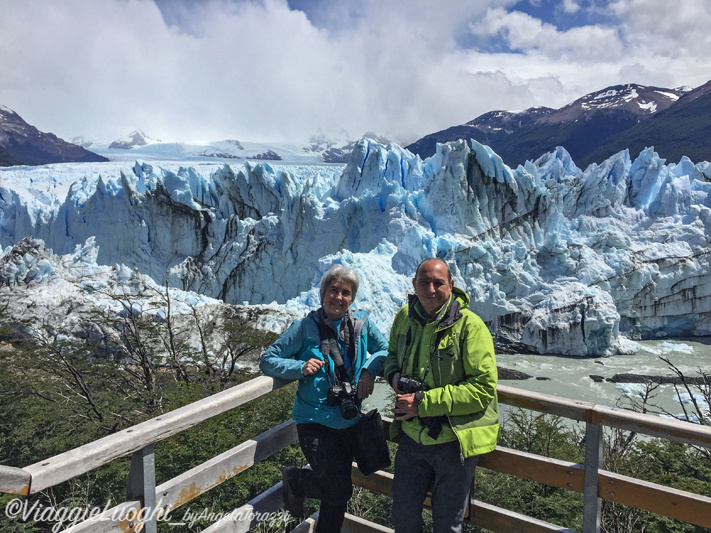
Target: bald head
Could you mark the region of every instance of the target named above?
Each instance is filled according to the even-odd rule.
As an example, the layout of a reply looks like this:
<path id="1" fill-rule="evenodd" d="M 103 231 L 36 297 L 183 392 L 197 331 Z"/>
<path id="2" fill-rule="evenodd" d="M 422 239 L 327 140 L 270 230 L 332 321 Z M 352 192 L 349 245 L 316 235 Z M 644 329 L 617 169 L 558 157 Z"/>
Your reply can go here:
<path id="1" fill-rule="evenodd" d="M 416 271 L 413 281 L 413 287 L 423 310 L 426 315 L 431 317 L 435 315 L 440 308 L 445 304 L 449 298 L 453 289 L 453 281 L 447 264 L 441 259 L 432 258 L 421 262 Z"/>
<path id="2" fill-rule="evenodd" d="M 447 263 L 443 259 L 437 258 L 427 258 L 420 262 L 415 271 L 414 280 L 416 280 L 422 266 L 427 263 L 434 262 L 438 262 L 442 264 L 446 270 L 448 282 L 452 280 L 451 272 Z"/>

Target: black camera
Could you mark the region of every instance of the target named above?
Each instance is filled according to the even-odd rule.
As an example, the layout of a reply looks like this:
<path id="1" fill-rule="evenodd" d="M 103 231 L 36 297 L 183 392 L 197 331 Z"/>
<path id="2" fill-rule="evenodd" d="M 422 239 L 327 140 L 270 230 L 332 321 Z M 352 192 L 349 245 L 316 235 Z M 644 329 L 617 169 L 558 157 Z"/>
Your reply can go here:
<path id="1" fill-rule="evenodd" d="M 428 386 L 416 378 L 406 375 L 401 375 L 398 382 L 398 389 L 404 393 L 409 394 L 428 390 Z M 447 416 L 439 416 L 437 417 L 424 417 L 418 418 L 421 424 L 428 429 L 428 434 L 432 439 L 437 439 L 442 429 L 442 424 L 447 422 Z"/>
<path id="2" fill-rule="evenodd" d="M 346 381 L 340 385 L 334 385 L 328 390 L 327 397 L 327 405 L 332 406 L 339 405 L 340 411 L 343 418 L 349 420 L 354 418 L 359 414 L 360 410 L 357 404 L 357 394 L 350 382 Z"/>
<path id="3" fill-rule="evenodd" d="M 399 390 L 406 394 L 415 393 L 421 391 L 426 390 L 424 383 L 417 379 L 413 377 L 405 375 L 401 375 L 398 382 L 397 386 Z"/>

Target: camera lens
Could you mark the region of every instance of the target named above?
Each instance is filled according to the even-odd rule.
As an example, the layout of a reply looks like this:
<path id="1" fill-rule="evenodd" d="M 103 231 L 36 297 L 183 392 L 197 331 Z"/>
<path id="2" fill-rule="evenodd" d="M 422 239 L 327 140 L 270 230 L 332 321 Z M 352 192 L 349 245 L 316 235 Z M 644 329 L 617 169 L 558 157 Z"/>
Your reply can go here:
<path id="1" fill-rule="evenodd" d="M 349 420 L 354 418 L 359 414 L 359 409 L 355 401 L 352 396 L 343 396 L 340 403 L 340 408 L 343 418 Z"/>
<path id="2" fill-rule="evenodd" d="M 422 389 L 422 383 L 418 380 L 412 377 L 408 376 L 401 376 L 398 382 L 398 389 L 407 394 L 418 392 Z"/>

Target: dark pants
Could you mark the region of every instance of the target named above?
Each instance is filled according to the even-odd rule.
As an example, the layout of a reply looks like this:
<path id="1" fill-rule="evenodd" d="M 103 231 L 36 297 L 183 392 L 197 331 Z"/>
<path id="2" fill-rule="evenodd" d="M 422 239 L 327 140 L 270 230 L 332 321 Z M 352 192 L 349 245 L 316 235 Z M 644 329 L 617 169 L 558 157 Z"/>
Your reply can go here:
<path id="1" fill-rule="evenodd" d="M 422 531 L 422 512 L 427 491 L 432 491 L 431 503 L 432 507 L 434 533 L 460 533 L 469 498 L 470 490 L 478 457 L 462 458 L 457 441 L 442 444 L 426 445 L 419 444 L 404 434 L 401 434 L 394 466 L 394 477 L 392 487 L 393 502 L 392 515 L 396 533 L 418 533 Z"/>
<path id="2" fill-rule="evenodd" d="M 318 499 L 321 503 L 316 533 L 336 533 L 340 532 L 348 502 L 352 494 L 351 467 L 354 455 L 353 445 L 355 432 L 354 428 L 336 429 L 313 423 L 297 424 L 299 442 L 304 455 L 312 469 L 301 469 L 296 479 L 295 490 L 301 490 L 303 496 Z"/>

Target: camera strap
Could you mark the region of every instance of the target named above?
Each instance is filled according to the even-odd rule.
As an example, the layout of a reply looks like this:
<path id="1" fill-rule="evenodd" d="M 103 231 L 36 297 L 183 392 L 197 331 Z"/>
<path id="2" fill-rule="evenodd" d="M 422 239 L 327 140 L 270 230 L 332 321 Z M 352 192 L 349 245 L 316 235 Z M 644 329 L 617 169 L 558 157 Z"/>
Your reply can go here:
<path id="1" fill-rule="evenodd" d="M 434 355 L 439 353 L 439 344 L 446 333 L 447 327 L 437 330 L 437 334 L 435 344 L 435 350 L 430 352 L 429 360 L 423 376 L 420 380 L 424 384 L 426 377 L 428 374 L 432 364 L 432 359 Z M 412 342 L 412 328 L 410 327 L 407 332 L 405 346 L 405 352 L 406 356 L 403 360 L 400 370 L 401 376 L 404 372 L 404 368 L 409 354 L 409 349 Z M 415 368 L 413 362 L 413 376 Z M 419 348 L 417 354 L 419 357 Z"/>
<path id="2" fill-rule="evenodd" d="M 340 383 L 351 382 L 341 355 L 337 340 L 333 339 L 328 339 L 327 342 L 321 341 L 321 350 L 327 365 L 327 374 L 330 384 L 330 368 L 329 359 L 334 361 L 334 375 Z"/>
<path id="3" fill-rule="evenodd" d="M 334 375 L 337 381 L 342 383 L 351 382 L 344 363 L 335 329 L 332 324 L 326 323 L 326 318 L 319 313 L 319 320 L 315 320 L 319 329 L 320 343 L 320 349 L 327 367 L 327 377 L 330 385 L 332 386 L 329 359 L 334 361 Z M 347 350 L 353 343 L 350 338 L 350 331 L 353 329 L 349 319 L 349 315 L 347 312 L 343 318 L 341 329 L 345 331 L 345 337 L 344 342 Z M 351 365 L 353 364 L 355 357 L 351 357 Z"/>

